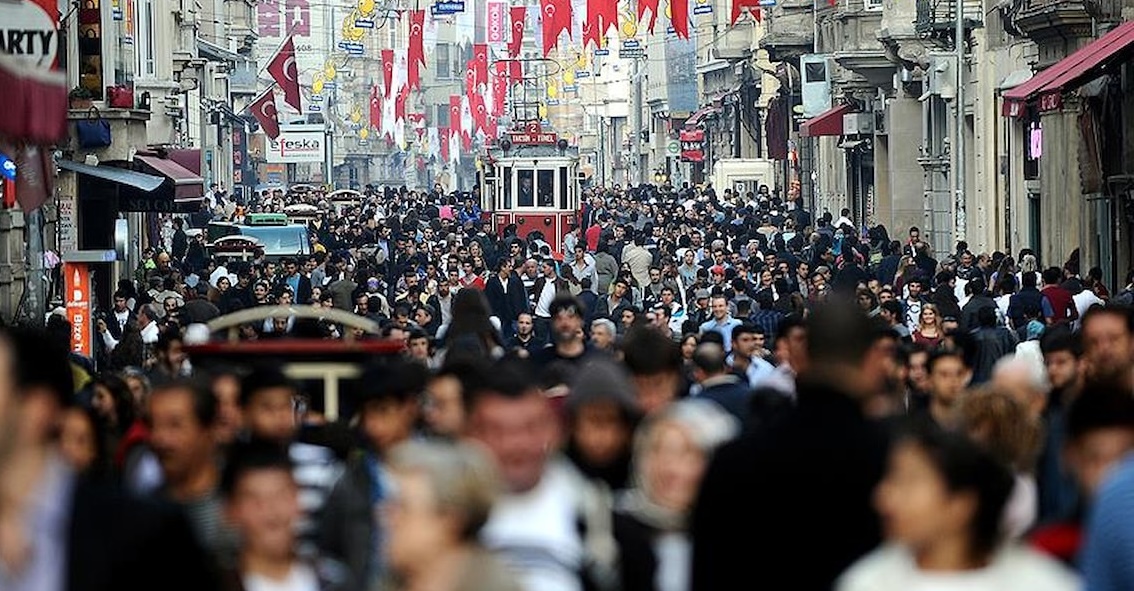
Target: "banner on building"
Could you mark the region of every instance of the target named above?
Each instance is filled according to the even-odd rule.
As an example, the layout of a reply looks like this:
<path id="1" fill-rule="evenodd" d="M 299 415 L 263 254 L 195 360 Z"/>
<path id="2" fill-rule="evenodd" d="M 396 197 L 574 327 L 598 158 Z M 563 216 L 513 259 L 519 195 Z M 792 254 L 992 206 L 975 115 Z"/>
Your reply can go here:
<path id="1" fill-rule="evenodd" d="M 279 136 L 274 140 L 268 141 L 265 158 L 268 163 L 324 162 L 326 146 L 326 133 L 322 125 L 290 125 L 281 126 Z"/>
<path id="2" fill-rule="evenodd" d="M 694 130 L 681 130 L 679 136 L 681 147 L 681 160 L 688 162 L 704 162 L 704 143 L 705 139 L 703 130 L 696 129 Z"/>
<path id="3" fill-rule="evenodd" d="M 486 7 L 486 41 L 491 44 L 502 44 L 507 41 L 506 34 L 508 27 L 506 12 L 506 4 L 501 1 L 488 1 Z"/>

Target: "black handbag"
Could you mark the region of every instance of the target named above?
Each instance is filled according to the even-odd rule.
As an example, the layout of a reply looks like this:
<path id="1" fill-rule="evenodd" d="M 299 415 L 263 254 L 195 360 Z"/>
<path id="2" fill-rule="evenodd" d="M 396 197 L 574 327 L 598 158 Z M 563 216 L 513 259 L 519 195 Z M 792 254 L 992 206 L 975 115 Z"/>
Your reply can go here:
<path id="1" fill-rule="evenodd" d="M 88 118 L 75 121 L 79 147 L 89 149 L 111 146 L 112 136 L 109 122 L 102 118 L 97 108 L 91 107 L 88 112 Z"/>

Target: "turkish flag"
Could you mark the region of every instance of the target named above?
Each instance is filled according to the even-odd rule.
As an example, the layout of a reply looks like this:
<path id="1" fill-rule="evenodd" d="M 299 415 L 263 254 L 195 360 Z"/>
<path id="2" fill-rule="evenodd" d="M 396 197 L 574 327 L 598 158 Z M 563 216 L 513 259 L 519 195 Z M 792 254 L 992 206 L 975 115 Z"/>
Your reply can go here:
<path id="1" fill-rule="evenodd" d="M 451 133 L 462 133 L 461 117 L 462 115 L 461 108 L 461 97 L 458 95 L 451 95 L 450 98 L 449 108 L 450 114 L 450 125 L 449 129 Z"/>
<path id="2" fill-rule="evenodd" d="M 761 12 L 759 6 L 759 0 L 733 0 L 730 24 L 735 24 L 744 11 L 752 14 L 757 21 L 761 21 Z"/>
<path id="3" fill-rule="evenodd" d="M 484 131 L 486 127 L 488 114 L 483 96 L 477 94 L 469 95 L 469 106 L 474 125 L 471 131 L 473 134 L 477 131 Z"/>
<path id="4" fill-rule="evenodd" d="M 651 33 L 653 33 L 659 10 L 659 0 L 638 0 L 638 6 L 637 17 L 640 24 L 647 8 L 650 10 L 651 17 L 647 29 Z"/>
<path id="5" fill-rule="evenodd" d="M 269 88 L 258 98 L 249 107 L 253 115 L 268 137 L 274 140 L 280 135 L 278 116 L 273 89 Z"/>
<path id="6" fill-rule="evenodd" d="M 524 73 L 523 62 L 516 60 L 509 63 L 509 84 L 513 85 L 524 82 Z"/>
<path id="7" fill-rule="evenodd" d="M 380 92 L 376 83 L 371 88 L 369 113 L 370 121 L 370 126 L 376 130 L 381 130 L 382 110 L 382 106 Z"/>
<path id="8" fill-rule="evenodd" d="M 407 83 L 411 89 L 420 88 L 420 75 L 419 66 L 426 65 L 423 46 L 423 38 L 425 10 L 411 10 L 410 15 L 410 26 L 407 71 Z"/>
<path id="9" fill-rule="evenodd" d="M 473 57 L 472 62 L 475 79 L 475 83 L 478 88 L 483 86 L 486 87 L 488 79 L 488 65 L 489 61 L 488 57 L 489 51 L 487 44 L 473 44 Z"/>
<path id="10" fill-rule="evenodd" d="M 492 115 L 499 116 L 503 114 L 508 91 L 511 85 L 509 78 L 509 62 L 499 61 L 494 63 L 493 90 L 493 94 Z"/>
<path id="11" fill-rule="evenodd" d="M 670 0 L 671 20 L 675 33 L 679 38 L 689 39 L 689 8 L 688 4 L 689 0 Z"/>
<path id="12" fill-rule="evenodd" d="M 384 81 L 384 95 L 386 99 L 390 98 L 393 92 L 393 79 L 395 56 L 393 49 L 382 49 L 380 54 Z"/>
<path id="13" fill-rule="evenodd" d="M 395 100 L 395 121 L 404 121 L 406 117 L 406 103 L 410 93 L 408 86 L 403 86 L 398 93 Z"/>
<path id="14" fill-rule="evenodd" d="M 511 34 L 511 39 L 508 45 L 508 55 L 513 58 L 518 57 L 521 49 L 523 38 L 525 22 L 527 11 L 526 6 L 516 6 L 510 8 Z"/>
<path id="15" fill-rule="evenodd" d="M 270 61 L 267 70 L 284 92 L 284 102 L 302 113 L 300 90 L 293 37 L 289 35 L 278 52 Z"/>
<path id="16" fill-rule="evenodd" d="M 586 9 L 587 13 L 583 28 L 583 43 L 584 49 L 589 41 L 593 41 L 596 48 L 602 48 L 606 34 L 611 27 L 617 27 L 618 10 L 618 0 L 587 0 Z"/>
<path id="17" fill-rule="evenodd" d="M 440 147 L 440 153 L 443 162 L 449 162 L 450 158 L 450 129 L 448 128 L 442 127 L 438 129 L 438 135 Z"/>
<path id="18" fill-rule="evenodd" d="M 572 16 L 571 0 L 540 0 L 543 41 L 543 52 L 546 57 L 551 49 L 557 45 L 558 39 L 563 31 L 567 31 L 569 38 L 571 34 Z"/>
<path id="19" fill-rule="evenodd" d="M 476 66 L 474 60 L 469 60 L 466 64 L 466 68 L 464 77 L 466 94 L 471 96 L 477 92 L 477 85 Z"/>

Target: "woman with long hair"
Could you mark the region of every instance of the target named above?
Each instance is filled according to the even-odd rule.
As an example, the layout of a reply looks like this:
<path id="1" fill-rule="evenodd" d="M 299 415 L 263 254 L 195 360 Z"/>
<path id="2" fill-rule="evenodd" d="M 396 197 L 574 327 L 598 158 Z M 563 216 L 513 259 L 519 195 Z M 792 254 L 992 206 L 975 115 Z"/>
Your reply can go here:
<path id="1" fill-rule="evenodd" d="M 914 258 L 908 255 L 904 255 L 899 259 L 897 273 L 893 279 L 892 286 L 895 294 L 900 294 L 900 298 L 904 298 L 908 295 L 905 290 L 906 284 L 914 277 L 918 270 Z M 883 278 L 883 283 L 886 283 L 885 278 Z"/>
<path id="2" fill-rule="evenodd" d="M 923 303 L 918 319 L 918 325 L 915 329 L 912 335 L 913 341 L 930 349 L 937 347 L 941 342 L 945 335 L 942 325 L 942 319 L 936 305 L 928 303 Z"/>
<path id="3" fill-rule="evenodd" d="M 438 352 L 438 361 L 442 361 L 448 353 L 459 350 L 463 353 L 470 353 L 495 358 L 503 355 L 504 350 L 499 327 L 492 322 L 490 310 L 483 291 L 474 289 L 461 289 L 453 297 L 451 308 L 452 319 L 449 324 L 439 328 L 437 338 L 443 342 L 443 350 Z"/>

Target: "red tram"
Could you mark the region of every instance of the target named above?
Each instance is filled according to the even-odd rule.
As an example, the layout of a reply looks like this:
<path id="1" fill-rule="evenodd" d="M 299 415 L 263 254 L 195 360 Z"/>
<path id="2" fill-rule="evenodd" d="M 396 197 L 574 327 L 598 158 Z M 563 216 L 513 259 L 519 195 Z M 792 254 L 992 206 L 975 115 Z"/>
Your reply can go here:
<path id="1" fill-rule="evenodd" d="M 565 234 L 579 221 L 580 186 L 578 148 L 570 146 L 553 132 L 543 130 L 538 122 L 529 122 L 521 130 L 508 133 L 482 154 L 480 163 L 482 200 L 497 234 L 502 234 L 505 228 L 514 223 L 518 236 L 525 238 L 537 230 L 554 251 L 559 251 Z"/>

